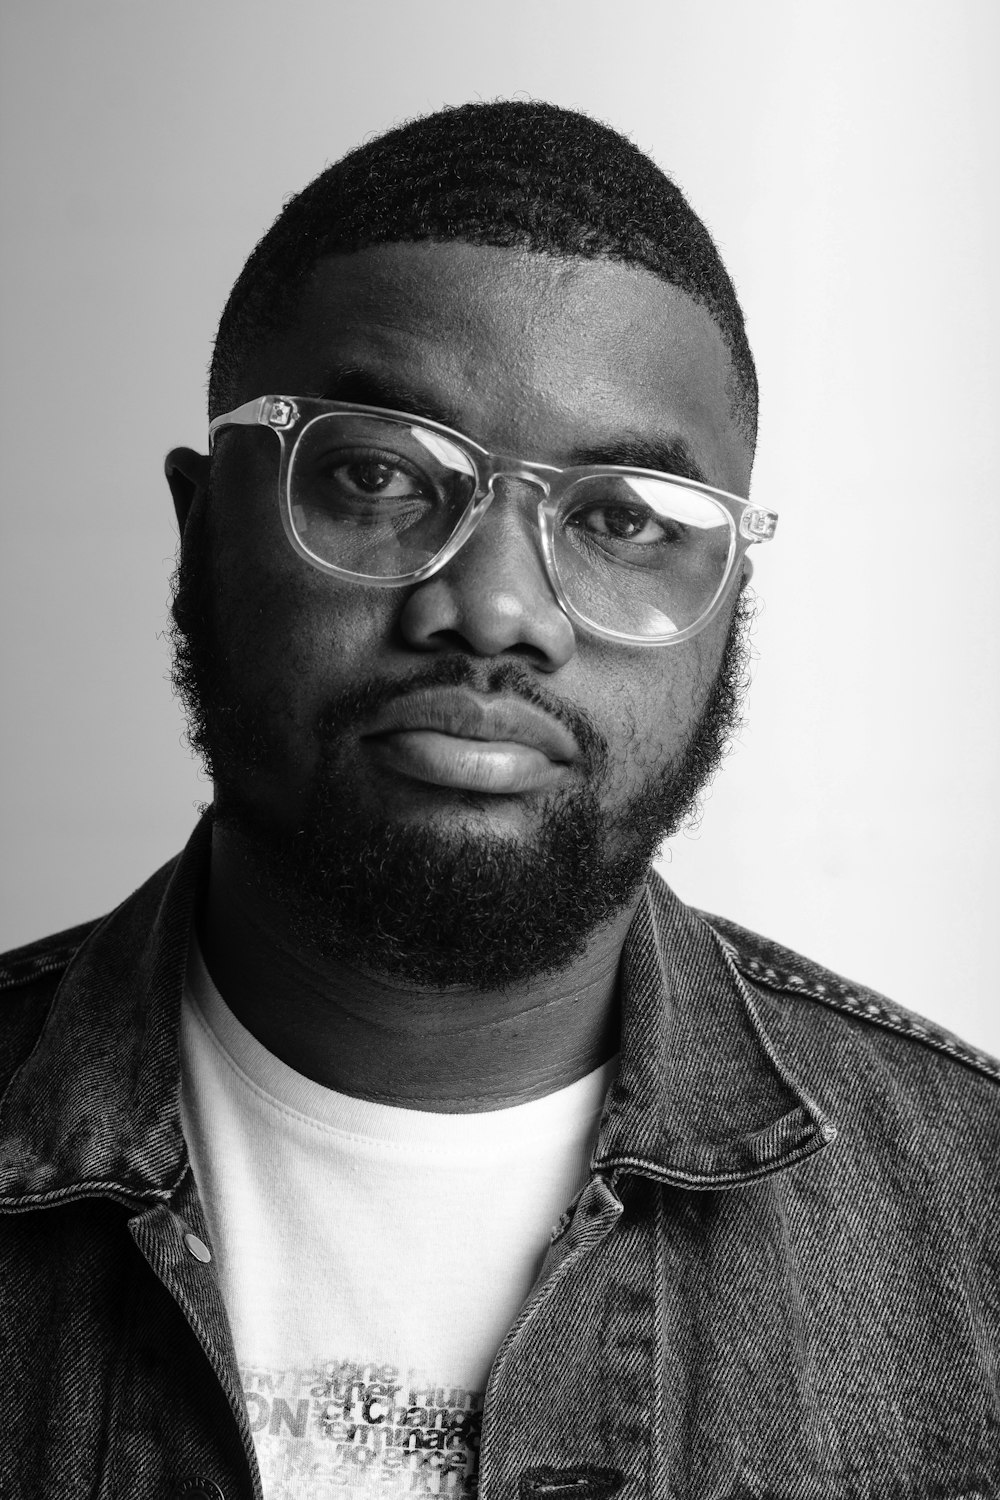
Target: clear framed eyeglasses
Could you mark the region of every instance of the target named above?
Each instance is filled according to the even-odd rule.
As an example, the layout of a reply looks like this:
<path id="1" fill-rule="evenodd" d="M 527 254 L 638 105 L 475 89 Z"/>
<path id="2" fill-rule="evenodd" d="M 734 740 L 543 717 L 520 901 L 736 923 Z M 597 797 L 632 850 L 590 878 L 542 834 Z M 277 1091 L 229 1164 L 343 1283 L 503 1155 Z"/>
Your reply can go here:
<path id="1" fill-rule="evenodd" d="M 259 424 L 276 432 L 281 448 L 278 490 L 282 521 L 291 546 L 307 563 L 337 578 L 370 586 L 406 586 L 430 578 L 461 550 L 487 511 L 501 477 L 537 490 L 537 516 L 542 557 L 554 593 L 571 621 L 605 638 L 630 645 L 663 645 L 687 640 L 713 619 L 750 545 L 772 538 L 778 516 L 741 498 L 690 479 L 609 464 L 563 468 L 490 453 L 464 435 L 432 421 L 364 405 L 268 394 L 216 418 L 209 427 L 210 445 L 222 427 Z"/>

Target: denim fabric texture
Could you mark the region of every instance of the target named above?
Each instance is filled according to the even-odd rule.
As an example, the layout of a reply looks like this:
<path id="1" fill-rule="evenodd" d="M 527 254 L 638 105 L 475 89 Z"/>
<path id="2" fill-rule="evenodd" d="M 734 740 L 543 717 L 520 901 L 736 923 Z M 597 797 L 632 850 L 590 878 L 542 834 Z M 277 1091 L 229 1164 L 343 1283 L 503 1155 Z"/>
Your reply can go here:
<path id="1" fill-rule="evenodd" d="M 983 1500 L 1000 1493 L 1000 1065 L 940 1029 L 733 924 L 686 909 L 652 873 L 624 951 L 621 1071 L 607 1098 L 588 1183 L 557 1224 L 538 1280 L 497 1355 L 485 1400 L 480 1461 L 480 1500 Z M 0 960 L 0 1496 L 7 1500 L 132 1500 L 132 1496 L 259 1500 L 260 1485 L 230 1332 L 179 1120 L 178 1024 L 190 925 L 208 860 L 209 825 L 203 821 L 184 851 L 106 919 L 31 945 Z"/>

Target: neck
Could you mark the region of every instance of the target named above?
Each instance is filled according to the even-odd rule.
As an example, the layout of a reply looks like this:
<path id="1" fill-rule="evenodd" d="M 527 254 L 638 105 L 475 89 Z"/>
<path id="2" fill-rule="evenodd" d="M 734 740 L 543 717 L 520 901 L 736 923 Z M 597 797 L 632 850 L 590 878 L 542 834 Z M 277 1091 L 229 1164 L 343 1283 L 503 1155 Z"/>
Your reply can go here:
<path id="1" fill-rule="evenodd" d="M 280 910 L 251 887 L 242 863 L 219 828 L 213 831 L 211 875 L 198 930 L 208 970 L 229 1008 L 262 1045 L 293 1069 L 326 1087 L 361 1098 L 411 1108 L 447 1112 L 469 1112 L 505 1107 L 537 1098 L 569 1084 L 606 1062 L 619 1047 L 618 976 L 621 951 L 639 897 L 610 924 L 594 933 L 581 956 L 566 968 L 502 991 L 410 989 L 323 958 L 296 943 Z"/>

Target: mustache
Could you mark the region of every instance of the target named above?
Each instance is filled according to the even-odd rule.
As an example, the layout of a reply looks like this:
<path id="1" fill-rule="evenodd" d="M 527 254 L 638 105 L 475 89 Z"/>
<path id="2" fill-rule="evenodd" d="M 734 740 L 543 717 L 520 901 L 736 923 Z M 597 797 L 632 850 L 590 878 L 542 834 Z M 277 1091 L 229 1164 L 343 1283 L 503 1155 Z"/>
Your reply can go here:
<path id="1" fill-rule="evenodd" d="M 443 687 L 465 687 L 481 694 L 507 694 L 518 697 L 549 714 L 574 735 L 589 775 L 599 777 L 606 773 L 610 757 L 609 744 L 589 718 L 580 710 L 544 690 L 525 666 L 513 660 L 485 665 L 458 654 L 440 659 L 428 670 L 398 678 L 371 678 L 347 689 L 324 705 L 316 718 L 316 730 L 321 746 L 330 747 L 346 732 L 362 724 L 390 702 L 409 693 Z"/>

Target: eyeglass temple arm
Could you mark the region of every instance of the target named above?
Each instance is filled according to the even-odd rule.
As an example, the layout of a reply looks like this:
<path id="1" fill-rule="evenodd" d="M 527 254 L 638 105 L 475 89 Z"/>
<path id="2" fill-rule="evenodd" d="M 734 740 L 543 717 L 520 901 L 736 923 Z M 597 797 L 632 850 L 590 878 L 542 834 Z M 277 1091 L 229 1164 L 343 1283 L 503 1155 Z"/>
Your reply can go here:
<path id="1" fill-rule="evenodd" d="M 224 427 L 232 425 L 254 425 L 260 422 L 267 397 L 258 397 L 227 413 L 218 415 L 210 424 L 208 431 L 209 448 L 211 449 L 217 432 Z"/>

